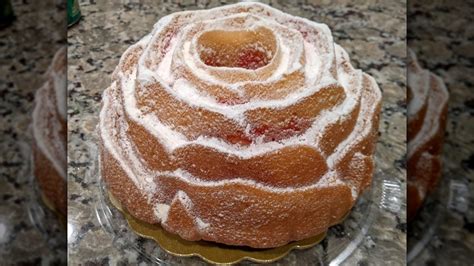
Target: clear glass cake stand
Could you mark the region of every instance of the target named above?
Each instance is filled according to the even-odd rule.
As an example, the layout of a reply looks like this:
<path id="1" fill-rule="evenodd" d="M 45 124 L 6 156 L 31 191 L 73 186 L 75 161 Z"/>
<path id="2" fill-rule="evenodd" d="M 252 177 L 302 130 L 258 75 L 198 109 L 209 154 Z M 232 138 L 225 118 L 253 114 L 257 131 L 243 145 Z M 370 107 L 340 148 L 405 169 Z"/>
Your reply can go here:
<path id="1" fill-rule="evenodd" d="M 355 206 L 343 222 L 330 228 L 325 239 L 314 247 L 302 250 L 293 250 L 280 260 L 272 263 L 276 265 L 338 265 L 346 260 L 357 248 L 366 237 L 369 230 L 375 223 L 382 223 L 377 218 L 382 209 L 394 212 L 399 212 L 404 194 L 398 182 L 395 181 L 389 171 L 376 170 L 370 189 L 360 196 Z M 89 149 L 94 162 L 87 172 L 88 178 L 97 182 L 100 186 L 99 193 L 95 211 L 98 219 L 103 228 L 113 239 L 115 245 L 124 248 L 134 249 L 146 260 L 152 263 L 178 265 L 208 265 L 200 257 L 179 257 L 169 254 L 161 248 L 154 240 L 138 236 L 129 226 L 122 213 L 111 204 L 106 187 L 100 176 L 97 147 L 92 144 Z M 256 263 L 249 261 L 241 261 L 239 265 L 252 265 Z M 377 161 L 383 161 L 383 157 L 376 155 Z"/>
<path id="2" fill-rule="evenodd" d="M 435 191 L 427 197 L 414 220 L 408 224 L 407 239 L 407 262 L 415 264 L 417 258 L 437 235 L 438 231 L 445 221 L 450 212 L 455 212 L 460 214 L 464 214 L 471 208 L 470 204 L 474 204 L 474 199 L 471 194 L 468 187 L 463 181 L 462 173 L 453 172 L 445 168 L 443 175 Z"/>

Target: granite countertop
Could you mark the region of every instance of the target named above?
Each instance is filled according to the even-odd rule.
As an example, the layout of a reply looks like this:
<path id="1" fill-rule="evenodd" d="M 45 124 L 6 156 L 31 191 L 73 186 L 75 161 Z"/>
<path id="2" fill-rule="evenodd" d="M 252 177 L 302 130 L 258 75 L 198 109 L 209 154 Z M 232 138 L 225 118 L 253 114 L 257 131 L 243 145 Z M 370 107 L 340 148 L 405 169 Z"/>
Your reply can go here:
<path id="1" fill-rule="evenodd" d="M 29 147 L 31 138 L 29 130 L 34 102 L 35 91 L 45 82 L 43 75 L 49 66 L 56 51 L 65 45 L 66 28 L 64 26 L 65 5 L 58 5 L 58 1 L 48 0 L 46 1 L 12 1 L 16 20 L 9 26 L 0 30 L 0 93 L 1 97 L 0 106 L 0 257 L 0 265 L 57 265 L 66 263 L 66 230 L 61 229 L 55 216 L 43 206 L 36 190 L 32 190 L 36 182 L 32 178 L 30 165 L 31 151 Z M 34 219 L 30 218 L 31 211 L 45 211 L 44 220 L 38 216 Z M 48 230 L 40 232 L 39 228 Z"/>
<path id="2" fill-rule="evenodd" d="M 413 261 L 413 265 L 472 265 L 474 248 L 474 108 L 474 78 L 472 74 L 474 69 L 474 46 L 472 39 L 474 35 L 473 28 L 465 25 L 473 25 L 473 19 L 472 14 L 474 7 L 470 2 L 414 0 L 409 6 L 409 18 L 408 45 L 417 55 L 421 65 L 441 77 L 449 90 L 448 115 L 443 153 L 443 163 L 444 171 L 440 187 L 446 191 L 433 201 L 441 199 L 441 204 L 444 210 L 439 223 L 435 225 L 435 232 L 426 246 Z"/>
<path id="3" fill-rule="evenodd" d="M 116 245 L 112 238 L 100 225 L 95 213 L 99 192 L 97 180 L 88 178 L 85 174 L 94 163 L 88 151 L 88 144 L 98 141 L 94 131 L 97 124 L 102 91 L 110 85 L 110 76 L 126 48 L 151 31 L 153 24 L 164 15 L 177 11 L 215 7 L 230 1 L 180 1 L 176 3 L 168 1 L 116 1 L 81 1 L 81 9 L 84 16 L 78 24 L 69 29 L 68 34 L 69 49 L 68 54 L 69 65 L 68 78 L 68 121 L 69 133 L 68 156 L 69 160 L 68 175 L 68 198 L 69 202 L 68 231 L 69 264 L 85 263 L 100 264 L 105 263 L 134 264 L 145 263 L 144 257 L 134 250 Z M 363 69 L 375 78 L 383 91 L 383 110 L 380 126 L 380 137 L 377 147 L 377 153 L 385 156 L 378 168 L 391 170 L 390 180 L 405 192 L 406 114 L 405 88 L 406 84 L 404 59 L 406 55 L 406 11 L 405 2 L 387 1 L 381 3 L 374 1 L 308 1 L 262 1 L 289 13 L 327 24 L 332 29 L 335 41 L 347 50 L 355 67 Z M 401 194 L 398 211 L 381 210 L 377 221 L 370 230 L 360 246 L 345 262 L 349 265 L 401 265 L 405 263 L 406 225 L 404 192 Z M 284 262 L 296 265 L 297 256 L 291 254 Z M 344 227 L 337 229 L 344 233 Z"/>

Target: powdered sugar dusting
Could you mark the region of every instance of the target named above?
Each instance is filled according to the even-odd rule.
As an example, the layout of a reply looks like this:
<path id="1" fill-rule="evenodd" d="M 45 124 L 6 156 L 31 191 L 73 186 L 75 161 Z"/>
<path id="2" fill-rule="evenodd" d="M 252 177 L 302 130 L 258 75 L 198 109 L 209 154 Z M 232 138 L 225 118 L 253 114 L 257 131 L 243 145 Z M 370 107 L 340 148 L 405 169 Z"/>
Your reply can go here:
<path id="1" fill-rule="evenodd" d="M 61 134 L 61 126 L 54 101 L 51 101 L 52 94 L 52 84 L 48 82 L 37 91 L 35 98 L 35 108 L 33 112 L 33 135 L 36 144 L 41 151 L 53 165 L 56 170 L 61 177 L 66 178 L 66 154 L 65 143 L 62 142 L 64 138 Z"/>
<path id="2" fill-rule="evenodd" d="M 66 153 L 65 133 L 62 127 L 62 123 L 66 118 L 66 80 L 65 49 L 60 49 L 55 55 L 51 64 L 45 75 L 47 80 L 41 88 L 36 91 L 35 98 L 35 106 L 32 117 L 32 126 L 35 143 L 40 150 L 53 165 L 57 172 L 62 178 L 66 179 L 66 166 L 67 162 Z"/>
<path id="3" fill-rule="evenodd" d="M 410 140 L 408 144 L 408 157 L 411 157 L 418 148 L 432 138 L 439 131 L 439 119 L 443 111 L 442 106 L 446 106 L 448 99 L 448 92 L 443 81 L 437 76 L 426 70 L 422 69 L 418 62 L 414 53 L 411 50 L 409 53 L 410 57 L 409 72 L 409 89 L 413 95 L 408 107 L 409 120 L 412 120 L 414 117 L 420 110 L 423 105 L 427 106 L 426 114 L 423 118 L 422 127 L 415 137 Z"/>
<path id="4" fill-rule="evenodd" d="M 166 204 L 159 203 L 155 205 L 154 211 L 155 215 L 160 221 L 165 222 L 167 220 L 170 207 L 170 206 Z"/>
<path id="5" fill-rule="evenodd" d="M 294 17 L 262 4 L 254 3 L 240 3 L 206 11 L 181 12 L 162 18 L 154 27 L 153 31 L 132 48 L 141 47 L 140 52 L 136 52 L 131 48 L 126 52 L 114 74 L 116 80 L 104 93 L 99 126 L 104 147 L 120 164 L 129 177 L 147 196 L 150 202 L 158 192 L 163 178 L 174 178 L 194 186 L 211 187 L 221 187 L 230 184 L 238 184 L 274 193 L 290 193 L 334 186 L 349 186 L 354 199 L 358 196 L 359 188 L 339 177 L 338 162 L 355 146 L 370 135 L 381 94 L 374 79 L 351 67 L 347 53 L 339 46 L 334 44 L 328 26 Z M 240 160 L 246 160 L 290 147 L 305 147 L 321 153 L 320 145 L 327 138 L 326 131 L 329 126 L 348 118 L 360 103 L 360 110 L 351 133 L 328 154 L 323 154 L 329 169 L 321 178 L 311 184 L 295 187 L 281 187 L 256 181 L 244 176 L 232 176 L 214 181 L 207 180 L 178 167 L 173 170 L 157 170 L 150 167 L 135 146 L 127 131 L 129 119 L 141 126 L 162 145 L 168 155 L 172 155 L 176 150 L 192 146 L 205 147 L 228 156 L 235 156 Z M 254 134 L 247 145 L 236 144 L 223 137 L 202 134 L 194 138 L 189 137 L 189 122 L 173 128 L 169 121 L 182 118 L 192 122 L 194 113 L 204 109 L 210 117 L 223 117 L 241 128 L 245 137 Z M 146 96 L 158 92 L 169 97 L 171 101 L 192 111 L 181 115 L 186 117 L 167 117 L 167 124 L 153 109 L 169 103 L 156 101 L 145 106 L 140 104 Z M 277 140 L 265 140 L 269 125 L 262 126 L 269 116 L 279 113 L 281 122 L 289 121 L 285 129 L 292 134 Z M 199 230 L 213 226 L 193 212 L 193 201 L 184 190 L 178 190 L 172 201 L 178 201 L 191 213 Z M 311 108 L 301 107 L 296 112 L 292 109 L 319 93 L 325 97 L 321 102 L 320 110 L 314 110 L 309 115 L 303 111 Z M 236 62 L 214 61 L 208 56 L 204 63 L 202 53 L 213 55 L 219 52 L 227 52 L 238 59 L 238 65 L 227 66 Z M 165 202 L 156 202 L 154 210 L 156 217 L 166 223 L 170 206 Z M 241 50 L 228 52 L 215 49 L 230 49 L 226 44 L 227 38 L 233 34 L 240 36 Z M 338 101 L 322 93 L 342 88 L 344 96 Z M 300 128 L 294 120 L 304 118 L 307 126 Z M 131 55 L 139 58 L 132 64 L 126 61 Z M 300 117 L 294 117 L 297 112 L 301 113 Z"/>

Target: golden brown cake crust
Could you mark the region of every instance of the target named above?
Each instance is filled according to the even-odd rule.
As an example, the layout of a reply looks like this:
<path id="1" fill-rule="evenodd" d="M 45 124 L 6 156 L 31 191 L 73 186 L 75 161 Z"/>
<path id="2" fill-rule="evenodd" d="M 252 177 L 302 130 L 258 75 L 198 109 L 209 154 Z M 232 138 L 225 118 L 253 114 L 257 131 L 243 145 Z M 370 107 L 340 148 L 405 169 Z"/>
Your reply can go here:
<path id="1" fill-rule="evenodd" d="M 163 225 L 166 230 L 178 234 L 186 240 L 208 240 L 233 245 L 244 245 L 257 248 L 265 248 L 283 245 L 291 241 L 304 239 L 326 231 L 328 226 L 338 223 L 352 206 L 354 202 L 349 188 L 343 185 L 334 187 L 318 188 L 302 192 L 298 191 L 279 194 L 271 193 L 238 184 L 225 186 L 217 190 L 211 187 L 202 187 L 190 185 L 172 178 L 160 177 L 166 180 L 162 184 L 160 197 L 169 202 L 173 202 L 170 207 L 167 223 Z M 114 158 L 102 148 L 101 159 L 102 174 L 109 190 L 114 196 L 130 214 L 139 219 L 152 224 L 159 222 L 155 216 L 152 207 L 143 194 L 128 177 Z M 187 196 L 194 201 L 193 212 L 199 213 L 201 219 L 220 226 L 213 228 L 212 232 L 198 231 L 194 217 L 190 217 L 189 211 L 182 204 L 179 200 L 173 200 L 178 191 L 186 191 Z M 237 195 L 246 200 L 239 199 Z"/>
<path id="2" fill-rule="evenodd" d="M 34 155 L 34 174 L 38 182 L 41 191 L 48 200 L 53 206 L 61 215 L 66 216 L 67 214 L 67 184 L 65 179 L 60 176 L 52 164 L 35 145 L 33 149 Z"/>
<path id="3" fill-rule="evenodd" d="M 320 234 L 339 221 L 352 207 L 358 195 L 370 185 L 374 169 L 373 155 L 378 131 L 378 122 L 381 105 L 381 93 L 373 78 L 352 67 L 347 53 L 333 42 L 327 26 L 287 15 L 265 5 L 257 3 L 242 3 L 221 8 L 217 10 L 176 13 L 159 21 L 153 32 L 125 52 L 113 76 L 112 85 L 104 92 L 100 119 L 101 175 L 111 193 L 132 216 L 149 223 L 157 224 L 187 240 L 207 240 L 226 244 L 265 248 L 274 247 Z M 230 47 L 229 42 L 240 42 L 235 51 L 228 51 L 230 58 L 238 58 L 237 62 L 228 62 L 212 56 L 221 53 L 212 45 Z M 241 38 L 237 40 L 218 34 L 220 22 L 225 32 L 233 28 Z M 238 31 L 239 27 L 252 27 L 250 36 Z M 252 38 L 264 38 L 254 48 Z M 243 67 L 221 67 L 233 63 Z M 284 81 L 291 76 L 295 82 Z M 219 23 L 208 23 L 215 18 Z M 231 84 L 242 84 L 237 89 Z M 278 40 L 275 46 L 270 40 Z M 244 50 L 249 44 L 252 50 Z M 272 34 L 280 36 L 273 39 Z"/>
<path id="4" fill-rule="evenodd" d="M 66 170 L 67 165 L 66 144 L 67 133 L 66 116 L 66 69 L 67 65 L 66 60 L 66 49 L 63 48 L 57 51 L 48 70 L 45 74 L 46 80 L 42 87 L 38 89 L 35 95 L 35 106 L 32 117 L 33 148 L 33 154 L 34 174 L 38 182 L 41 191 L 50 205 L 64 217 L 66 217 L 67 209 L 67 193 Z"/>
<path id="5" fill-rule="evenodd" d="M 414 53 L 410 50 L 409 55 L 410 62 L 408 72 L 409 82 L 408 131 L 408 149 L 407 172 L 408 177 L 407 190 L 407 221 L 413 220 L 425 199 L 427 195 L 433 192 L 438 184 L 442 174 L 442 148 L 444 140 L 447 112 L 448 93 L 442 80 L 438 77 L 426 70 L 422 69 L 418 63 Z"/>

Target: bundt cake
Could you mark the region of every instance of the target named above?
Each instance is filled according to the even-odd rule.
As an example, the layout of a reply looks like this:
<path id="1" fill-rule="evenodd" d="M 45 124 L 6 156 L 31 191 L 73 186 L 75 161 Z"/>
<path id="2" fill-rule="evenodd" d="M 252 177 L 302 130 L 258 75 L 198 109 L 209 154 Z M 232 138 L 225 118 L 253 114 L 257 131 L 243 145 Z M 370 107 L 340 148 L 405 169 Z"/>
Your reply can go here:
<path id="1" fill-rule="evenodd" d="M 52 207 L 61 214 L 65 216 L 67 208 L 67 194 L 66 171 L 67 164 L 66 147 L 67 130 L 66 119 L 66 107 L 67 71 L 66 48 L 62 48 L 56 53 L 52 62 L 45 76 L 46 81 L 41 88 L 37 90 L 35 97 L 35 106 L 32 119 L 33 145 L 34 173 L 40 188 L 45 198 Z"/>
<path id="2" fill-rule="evenodd" d="M 347 53 L 334 42 L 328 26 L 292 16 L 260 3 L 240 3 L 208 10 L 173 13 L 159 20 L 151 33 L 125 51 L 113 75 L 113 83 L 104 92 L 99 126 L 101 150 L 100 169 L 109 191 L 132 216 L 148 223 L 157 224 L 187 240 L 204 240 L 227 244 L 260 248 L 274 247 L 322 233 L 341 220 L 352 207 L 359 194 L 370 185 L 374 167 L 373 156 L 378 130 L 381 93 L 373 78 L 352 67 Z"/>
<path id="3" fill-rule="evenodd" d="M 408 178 L 407 189 L 407 220 L 411 221 L 415 216 L 426 196 L 433 191 L 441 175 L 441 154 L 446 122 L 448 96 L 448 92 L 442 80 L 437 76 L 427 70 L 421 68 L 413 51 L 408 51 L 408 103 L 408 144 L 407 148 L 408 152 L 407 174 Z"/>

